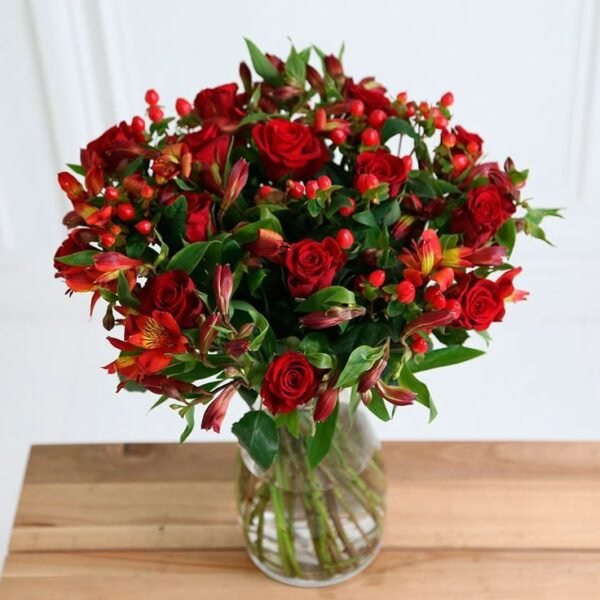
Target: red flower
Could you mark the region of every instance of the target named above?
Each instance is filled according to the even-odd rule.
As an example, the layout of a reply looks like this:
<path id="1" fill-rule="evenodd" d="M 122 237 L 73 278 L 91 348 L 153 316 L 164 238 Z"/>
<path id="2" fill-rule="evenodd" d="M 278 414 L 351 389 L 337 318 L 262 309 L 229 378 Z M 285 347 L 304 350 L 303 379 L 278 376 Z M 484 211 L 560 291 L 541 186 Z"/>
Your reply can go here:
<path id="1" fill-rule="evenodd" d="M 498 230 L 501 226 L 516 210 L 514 203 L 508 195 L 502 193 L 496 185 L 488 184 L 469 190 L 467 204 L 453 213 L 451 224 L 451 232 L 462 234 L 465 244 L 472 247 L 479 247 L 489 240 Z"/>
<path id="2" fill-rule="evenodd" d="M 240 120 L 244 117 L 244 112 L 242 108 L 243 102 L 243 96 L 237 94 L 238 86 L 234 83 L 230 83 L 210 89 L 205 89 L 198 93 L 194 101 L 195 112 L 204 124 L 213 124 L 222 131 L 226 132 L 230 132 L 236 129 Z"/>
<path id="3" fill-rule="evenodd" d="M 394 110 L 389 99 L 386 95 L 386 88 L 382 86 L 372 78 L 365 78 L 356 84 L 351 80 L 347 80 L 345 91 L 346 98 L 361 100 L 365 107 L 365 112 L 368 114 L 377 109 L 383 110 L 388 114 L 393 114 Z"/>
<path id="4" fill-rule="evenodd" d="M 288 249 L 288 246 L 281 235 L 274 231 L 260 228 L 257 233 L 257 239 L 245 247 L 257 257 L 264 257 L 279 264 L 285 260 L 285 255 Z"/>
<path id="5" fill-rule="evenodd" d="M 347 256 L 333 238 L 327 237 L 321 242 L 309 239 L 292 244 L 286 256 L 285 264 L 288 270 L 287 284 L 291 295 L 297 298 L 306 298 L 316 291 L 331 285 L 336 275 L 346 262 Z"/>
<path id="6" fill-rule="evenodd" d="M 223 189 L 223 172 L 227 159 L 231 143 L 231 138 L 227 135 L 222 135 L 216 138 L 211 139 L 203 144 L 199 144 L 197 148 L 193 153 L 193 161 L 200 163 L 201 172 L 200 181 L 208 191 L 218 194 L 222 193 Z"/>
<path id="7" fill-rule="evenodd" d="M 180 270 L 173 270 L 150 278 L 140 293 L 140 309 L 142 313 L 151 314 L 156 310 L 168 312 L 174 317 L 180 327 L 189 328 L 196 326 L 198 322 L 198 318 L 204 309 L 195 285 L 187 273 Z"/>
<path id="8" fill-rule="evenodd" d="M 230 384 L 223 388 L 214 400 L 209 405 L 205 411 L 202 419 L 201 428 L 205 430 L 212 429 L 215 433 L 220 433 L 220 429 L 230 403 L 236 391 L 236 385 Z"/>
<path id="9" fill-rule="evenodd" d="M 187 204 L 187 214 L 185 238 L 190 243 L 201 241 L 206 241 L 208 237 L 215 233 L 215 226 L 212 212 L 213 204 L 211 194 L 207 192 L 198 193 L 181 191 L 177 188 L 167 186 L 161 195 L 161 202 L 168 206 L 172 204 L 181 196 L 185 197 Z"/>
<path id="10" fill-rule="evenodd" d="M 400 158 L 383 149 L 380 149 L 374 152 L 363 152 L 359 154 L 356 164 L 356 172 L 357 176 L 363 174 L 371 174 L 376 176 L 381 183 L 385 182 L 389 184 L 389 190 L 390 196 L 394 197 L 399 193 L 401 185 L 406 181 L 408 174 L 406 167 L 406 163 Z"/>
<path id="11" fill-rule="evenodd" d="M 86 266 L 68 265 L 56 259 L 70 255 L 81 251 L 94 249 L 89 244 L 90 241 L 95 241 L 97 237 L 96 233 L 89 229 L 84 229 L 80 228 L 70 232 L 67 238 L 56 251 L 54 259 L 54 266 L 57 272 L 55 277 L 64 278 L 69 289 L 73 292 L 88 292 L 98 287 L 95 282 L 101 274 L 94 266 Z"/>
<path id="12" fill-rule="evenodd" d="M 166 146 L 159 155 L 155 158 L 152 164 L 152 168 L 157 184 L 162 185 L 169 180 L 179 176 L 186 178 L 190 177 L 192 157 L 188 148 L 183 142 Z"/>
<path id="13" fill-rule="evenodd" d="M 329 153 L 323 141 L 318 138 L 310 128 L 302 124 L 293 122 L 280 118 L 275 118 L 266 123 L 259 123 L 252 128 L 252 137 L 258 149 L 267 176 L 273 180 L 279 180 L 286 176 L 296 179 L 307 179 L 323 168 L 330 158 Z"/>
<path id="14" fill-rule="evenodd" d="M 455 151 L 460 153 L 460 152 L 465 151 L 476 159 L 480 157 L 482 153 L 483 141 L 479 135 L 468 131 L 461 126 L 457 126 L 454 130 L 454 134 L 456 135 L 457 143 L 455 147 Z"/>
<path id="15" fill-rule="evenodd" d="M 262 384 L 261 393 L 265 406 L 274 414 L 291 412 L 298 406 L 305 404 L 316 395 L 319 382 L 314 368 L 303 354 L 289 351 L 273 360 L 269 365 Z"/>

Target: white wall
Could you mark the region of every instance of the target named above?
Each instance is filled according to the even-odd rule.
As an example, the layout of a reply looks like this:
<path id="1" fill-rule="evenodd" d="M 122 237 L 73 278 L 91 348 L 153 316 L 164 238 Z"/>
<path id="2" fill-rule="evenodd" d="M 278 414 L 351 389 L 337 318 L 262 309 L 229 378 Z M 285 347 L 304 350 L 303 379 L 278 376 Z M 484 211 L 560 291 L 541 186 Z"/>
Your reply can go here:
<path id="1" fill-rule="evenodd" d="M 495 2 L 430 0 L 426 3 L 391 0 L 328 2 L 322 0 L 243 2 L 75 0 L 4 0 L 0 6 L 0 112 L 2 139 L 0 146 L 0 403 L 0 557 L 6 542 L 30 443 L 176 440 L 182 424 L 167 408 L 146 415 L 149 397 L 114 393 L 115 381 L 98 368 L 113 358 L 98 319 L 88 322 L 86 297 L 64 298 L 64 284 L 53 280 L 51 256 L 65 233 L 59 221 L 67 205 L 55 182 L 55 174 L 65 162 L 77 162 L 78 148 L 118 119 L 142 112 L 144 90 L 154 86 L 170 106 L 179 94 L 191 99 L 198 89 L 236 79 L 238 62 L 246 56 L 242 36 L 248 36 L 270 52 L 285 53 L 289 35 L 298 46 L 313 42 L 333 52 L 346 39 L 346 69 L 358 76 L 374 74 L 393 91 L 407 90 L 419 97 L 434 99 L 449 89 L 455 91 L 458 122 L 482 133 L 490 156 L 502 159 L 507 153 L 532 172 L 528 191 L 540 206 L 564 206 L 568 220 L 549 223 L 547 230 L 557 249 L 526 240 L 514 258 L 527 268 L 519 283 L 532 292 L 529 302 L 509 307 L 505 324 L 495 327 L 488 357 L 427 376 L 442 414 L 430 426 L 419 407 L 399 411 L 394 423 L 379 426 L 382 437 L 404 439 L 600 439 L 600 379 L 595 348 L 600 328 L 598 312 L 600 243 L 596 234 L 600 181 L 595 172 L 600 158 L 600 5 L 592 0 L 564 2 L 505 0 Z M 197 431 L 193 440 L 217 439 Z"/>

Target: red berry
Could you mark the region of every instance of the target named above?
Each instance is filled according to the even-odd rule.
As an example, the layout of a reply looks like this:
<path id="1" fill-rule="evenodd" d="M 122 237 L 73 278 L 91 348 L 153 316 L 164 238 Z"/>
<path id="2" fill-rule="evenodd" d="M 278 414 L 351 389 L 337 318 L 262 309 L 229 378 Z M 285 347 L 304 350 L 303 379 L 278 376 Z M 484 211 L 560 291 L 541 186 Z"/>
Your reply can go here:
<path id="1" fill-rule="evenodd" d="M 321 107 L 315 110 L 313 128 L 314 126 L 314 130 L 318 132 L 326 130 L 327 120 L 327 114 L 325 109 Z"/>
<path id="2" fill-rule="evenodd" d="M 140 116 L 134 116 L 132 120 L 131 126 L 134 132 L 137 133 L 142 133 L 145 131 L 146 123 L 145 125 L 145 120 Z"/>
<path id="3" fill-rule="evenodd" d="M 407 280 L 405 280 L 398 284 L 397 289 L 398 302 L 408 304 L 413 302 L 415 298 L 416 294 L 416 290 L 414 284 Z"/>
<path id="4" fill-rule="evenodd" d="M 425 354 L 428 350 L 428 344 L 426 340 L 421 337 L 417 335 L 413 337 L 412 341 L 411 346 L 412 351 L 417 354 Z"/>
<path id="5" fill-rule="evenodd" d="M 111 233 L 116 236 L 120 234 L 122 230 L 120 226 L 113 224 L 112 226 L 111 224 L 110 231 Z"/>
<path id="6" fill-rule="evenodd" d="M 430 109 L 429 116 L 433 119 L 434 119 L 442 114 L 441 113 L 438 107 L 434 107 Z"/>
<path id="7" fill-rule="evenodd" d="M 100 237 L 100 241 L 102 245 L 103 246 L 107 248 L 111 247 L 115 244 L 116 240 L 115 236 L 113 234 L 109 233 L 103 233 Z"/>
<path id="8" fill-rule="evenodd" d="M 300 182 L 295 182 L 289 179 L 286 184 L 288 191 L 289 196 L 294 199 L 298 199 L 302 198 L 305 194 L 305 190 L 304 185 Z"/>
<path id="9" fill-rule="evenodd" d="M 355 117 L 359 117 L 363 115 L 365 108 L 363 102 L 359 100 L 351 100 L 348 105 L 349 111 L 351 115 Z"/>
<path id="10" fill-rule="evenodd" d="M 266 185 L 262 185 L 259 189 L 259 197 L 264 200 L 265 199 L 275 190 L 270 186 Z"/>
<path id="11" fill-rule="evenodd" d="M 312 200 L 316 198 L 318 189 L 319 189 L 319 185 L 317 181 L 313 180 L 309 180 L 306 184 L 306 195 L 309 200 Z"/>
<path id="12" fill-rule="evenodd" d="M 366 128 L 361 134 L 361 141 L 363 145 L 371 147 L 379 145 L 380 141 L 380 137 L 379 133 L 376 129 L 370 128 Z"/>
<path id="13" fill-rule="evenodd" d="M 443 145 L 447 148 L 453 148 L 456 144 L 457 140 L 456 135 L 448 131 L 442 131 L 441 137 L 441 141 Z"/>
<path id="14" fill-rule="evenodd" d="M 454 102 L 454 97 L 452 93 L 453 92 L 447 92 L 441 97 L 440 104 L 445 107 L 451 106 Z"/>
<path id="15" fill-rule="evenodd" d="M 339 210 L 340 215 L 344 217 L 350 217 L 355 212 L 356 208 L 356 201 L 352 198 L 347 198 L 347 199 L 350 203 L 350 205 L 346 205 L 342 206 Z"/>
<path id="16" fill-rule="evenodd" d="M 368 122 L 368 125 L 376 129 L 380 129 L 386 120 L 387 116 L 383 110 L 379 109 L 375 109 L 369 114 L 367 122 Z"/>
<path id="17" fill-rule="evenodd" d="M 109 187 L 106 187 L 104 195 L 106 199 L 107 200 L 112 202 L 118 200 L 119 196 L 119 192 L 116 188 L 112 186 L 107 186 Z"/>
<path id="18" fill-rule="evenodd" d="M 340 128 L 335 128 L 330 134 L 330 138 L 332 142 L 336 145 L 341 145 L 346 141 L 347 137 L 346 133 Z"/>
<path id="19" fill-rule="evenodd" d="M 151 186 L 147 184 L 143 184 L 141 187 L 140 192 L 141 197 L 145 199 L 151 199 L 154 193 L 154 190 Z"/>
<path id="20" fill-rule="evenodd" d="M 478 155 L 480 153 L 481 149 L 479 143 L 474 141 L 470 141 L 467 145 L 466 149 L 468 153 L 474 156 Z"/>
<path id="21" fill-rule="evenodd" d="M 352 247 L 354 243 L 354 236 L 352 232 L 348 229 L 340 229 L 336 234 L 335 238 L 338 244 L 342 249 L 346 250 Z"/>
<path id="22" fill-rule="evenodd" d="M 434 118 L 434 127 L 437 129 L 444 129 L 447 127 L 448 123 L 448 119 L 441 115 L 439 115 Z"/>
<path id="23" fill-rule="evenodd" d="M 177 98 L 175 106 L 177 114 L 181 117 L 185 117 L 189 115 L 192 110 L 192 106 L 190 102 L 183 98 Z"/>
<path id="24" fill-rule="evenodd" d="M 446 301 L 446 306 L 445 308 L 453 313 L 455 317 L 455 320 L 459 318 L 462 312 L 462 307 L 459 301 L 455 299 L 450 299 Z"/>
<path id="25" fill-rule="evenodd" d="M 406 110 L 406 115 L 407 117 L 411 117 L 415 115 L 416 113 L 416 106 L 414 102 L 412 102 L 407 105 Z"/>
<path id="26" fill-rule="evenodd" d="M 140 234 L 145 235 L 149 235 L 152 230 L 152 223 L 148 220 L 143 220 L 138 222 L 135 226 L 136 229 Z"/>
<path id="27" fill-rule="evenodd" d="M 159 100 L 159 96 L 157 92 L 153 89 L 148 89 L 145 95 L 145 102 L 151 106 L 158 104 Z"/>
<path id="28" fill-rule="evenodd" d="M 152 105 L 148 110 L 148 117 L 153 123 L 157 123 L 163 120 L 164 116 L 164 112 L 160 107 L 156 105 Z"/>
<path id="29" fill-rule="evenodd" d="M 135 216 L 135 210 L 134 206 L 130 203 L 122 203 L 117 206 L 117 214 L 122 221 L 128 221 L 132 220 Z"/>
<path id="30" fill-rule="evenodd" d="M 426 289 L 424 295 L 425 301 L 429 303 L 434 309 L 439 310 L 444 309 L 447 303 L 446 299 L 438 286 L 434 286 Z"/>
<path id="31" fill-rule="evenodd" d="M 386 274 L 384 270 L 379 269 L 369 273 L 368 280 L 371 285 L 378 288 L 382 286 L 385 282 Z"/>
<path id="32" fill-rule="evenodd" d="M 355 186 L 358 191 L 362 194 L 366 193 L 369 190 L 379 185 L 379 179 L 374 175 L 369 173 L 367 174 L 360 174 L 356 179 Z"/>
<path id="33" fill-rule="evenodd" d="M 453 166 L 455 170 L 460 173 L 466 169 L 469 165 L 469 161 L 467 157 L 463 154 L 457 154 L 452 157 Z"/>
<path id="34" fill-rule="evenodd" d="M 327 190 L 331 187 L 332 183 L 331 179 L 327 176 L 326 175 L 322 175 L 317 179 L 319 189 L 323 190 Z"/>
<path id="35" fill-rule="evenodd" d="M 401 158 L 404 164 L 405 170 L 408 172 L 412 170 L 412 165 L 413 163 L 411 155 L 407 155 Z"/>
<path id="36" fill-rule="evenodd" d="M 429 114 L 430 110 L 429 104 L 427 102 L 423 101 L 419 103 L 419 107 L 418 107 L 421 113 L 427 118 Z"/>
<path id="37" fill-rule="evenodd" d="M 398 93 L 396 97 L 396 101 L 401 104 L 406 104 L 408 96 L 407 92 L 400 92 L 402 93 Z"/>

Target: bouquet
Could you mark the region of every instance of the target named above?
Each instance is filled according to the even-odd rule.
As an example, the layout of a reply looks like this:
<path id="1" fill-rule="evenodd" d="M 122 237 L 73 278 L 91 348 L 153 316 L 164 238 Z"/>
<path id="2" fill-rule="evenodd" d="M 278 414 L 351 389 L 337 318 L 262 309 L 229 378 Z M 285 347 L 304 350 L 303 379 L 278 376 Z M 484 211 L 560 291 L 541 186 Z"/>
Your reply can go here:
<path id="1" fill-rule="evenodd" d="M 559 215 L 558 210 L 534 208 L 520 196 L 528 175 L 509 158 L 502 165 L 484 158 L 484 142 L 480 135 L 452 122 L 453 93 L 447 92 L 436 102 L 417 101 L 403 91 L 392 97 L 372 76 L 356 81 L 344 72 L 341 58 L 315 50 L 321 70 L 310 64 L 311 50 L 292 48 L 286 60 L 264 53 L 247 40 L 256 79 L 243 61 L 239 69 L 241 86 L 233 82 L 199 92 L 192 103 L 180 97 L 175 104 L 177 117 L 166 117 L 155 90 L 146 92 L 147 120 L 137 115 L 112 127 L 81 150 L 81 161 L 58 175 L 59 184 L 73 205 L 63 222 L 71 230 L 54 257 L 57 276 L 65 280 L 69 292 L 90 292 L 92 311 L 100 299 L 107 303 L 103 322 L 117 356 L 105 369 L 119 378 L 118 389 L 147 390 L 159 396 L 153 407 L 166 403 L 185 420 L 184 441 L 199 418 L 202 428 L 220 432 L 231 401 L 247 402 L 248 411 L 232 428 L 245 451 L 260 468 L 267 471 L 281 451 L 283 434 L 297 438 L 300 428 L 307 428 L 309 467 L 316 468 L 329 451 L 335 431 L 341 392 L 349 389 L 348 415 L 362 405 L 385 422 L 400 408 L 419 402 L 435 417 L 436 409 L 427 387 L 415 373 L 475 358 L 483 352 L 465 345 L 472 333 L 486 336 L 491 323 L 502 321 L 507 303 L 523 300 L 527 294 L 514 285 L 521 268 L 508 263 L 519 232 L 545 240 L 541 219 Z"/>

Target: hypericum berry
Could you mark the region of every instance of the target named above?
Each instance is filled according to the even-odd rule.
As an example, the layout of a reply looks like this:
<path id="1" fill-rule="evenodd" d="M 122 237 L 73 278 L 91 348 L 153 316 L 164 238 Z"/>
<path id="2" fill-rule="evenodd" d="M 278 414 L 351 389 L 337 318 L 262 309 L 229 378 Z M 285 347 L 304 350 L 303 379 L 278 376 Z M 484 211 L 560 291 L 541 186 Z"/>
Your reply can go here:
<path id="1" fill-rule="evenodd" d="M 373 174 L 367 173 L 369 174 L 360 174 L 356 179 L 355 188 L 362 194 L 364 194 L 371 189 L 375 188 L 379 183 L 379 179 Z"/>
<path id="2" fill-rule="evenodd" d="M 359 100 L 351 100 L 348 105 L 348 108 L 351 115 L 355 117 L 359 117 L 363 115 L 365 110 L 364 103 Z"/>
<path id="3" fill-rule="evenodd" d="M 147 184 L 143 184 L 141 187 L 140 192 L 141 197 L 145 199 L 151 199 L 154 193 L 154 190 L 151 186 Z"/>
<path id="4" fill-rule="evenodd" d="M 424 295 L 425 301 L 429 303 L 434 309 L 439 310 L 446 308 L 447 301 L 439 287 L 434 286 L 426 289 Z"/>
<path id="5" fill-rule="evenodd" d="M 149 235 L 152 230 L 152 223 L 148 220 L 143 220 L 138 222 L 135 226 L 136 229 L 140 234 L 145 235 Z"/>
<path id="6" fill-rule="evenodd" d="M 401 104 L 406 104 L 408 97 L 408 96 L 407 92 L 400 92 L 402 93 L 398 93 L 396 97 L 396 101 Z"/>
<path id="7" fill-rule="evenodd" d="M 416 295 L 416 289 L 414 285 L 409 281 L 405 280 L 398 284 L 397 289 L 398 302 L 405 304 L 413 303 Z"/>
<path id="8" fill-rule="evenodd" d="M 454 102 L 454 97 L 452 92 L 446 92 L 446 93 L 442 95 L 440 102 L 441 105 L 445 107 L 451 106 Z"/>
<path id="9" fill-rule="evenodd" d="M 415 115 L 416 113 L 416 106 L 414 102 L 410 102 L 406 107 L 406 115 L 407 117 L 411 117 Z"/>
<path id="10" fill-rule="evenodd" d="M 369 115 L 367 121 L 369 126 L 379 130 L 383 125 L 387 118 L 387 114 L 383 110 L 379 109 L 374 109 Z"/>
<path id="11" fill-rule="evenodd" d="M 157 123 L 163 120 L 164 116 L 164 112 L 160 107 L 156 105 L 152 105 L 148 110 L 148 117 L 153 123 Z"/>
<path id="12" fill-rule="evenodd" d="M 428 350 L 428 345 L 426 340 L 416 334 L 412 339 L 411 350 L 416 354 L 425 354 Z"/>
<path id="13" fill-rule="evenodd" d="M 264 200 L 265 199 L 275 190 L 270 186 L 266 185 L 262 185 L 259 189 L 259 197 Z"/>
<path id="14" fill-rule="evenodd" d="M 347 137 L 346 133 L 341 128 L 337 128 L 330 132 L 329 136 L 332 142 L 336 145 L 341 145 L 346 141 Z"/>
<path id="15" fill-rule="evenodd" d="M 462 307 L 459 301 L 454 299 L 447 300 L 445 308 L 453 313 L 455 317 L 455 320 L 459 318 L 462 312 Z"/>
<path id="16" fill-rule="evenodd" d="M 467 145 L 466 148 L 468 153 L 472 155 L 477 155 L 480 153 L 481 149 L 479 143 L 474 141 L 470 141 Z"/>
<path id="17" fill-rule="evenodd" d="M 327 114 L 325 109 L 321 107 L 315 110 L 314 119 L 314 125 L 313 123 L 314 130 L 318 132 L 326 130 L 327 120 Z"/>
<path id="18" fill-rule="evenodd" d="M 331 179 L 327 176 L 323 175 L 319 177 L 317 181 L 319 189 L 323 190 L 327 190 L 331 187 L 332 183 Z"/>
<path id="19" fill-rule="evenodd" d="M 122 229 L 119 225 L 114 224 L 110 226 L 110 231 L 113 235 L 117 236 L 121 233 Z"/>
<path id="20" fill-rule="evenodd" d="M 135 210 L 134 206 L 130 203 L 122 203 L 117 206 L 117 214 L 120 219 L 124 221 L 128 221 L 132 220 L 135 216 Z"/>
<path id="21" fill-rule="evenodd" d="M 119 196 L 119 192 L 115 187 L 111 186 L 107 186 L 105 190 L 104 195 L 106 199 L 107 200 L 111 202 L 118 200 Z"/>
<path id="22" fill-rule="evenodd" d="M 361 134 L 361 141 L 363 145 L 371 147 L 374 146 L 378 146 L 380 143 L 380 136 L 379 132 L 375 129 L 371 128 L 366 128 Z"/>
<path id="23" fill-rule="evenodd" d="M 116 239 L 114 235 L 110 233 L 103 233 L 100 237 L 100 243 L 106 248 L 112 247 L 115 243 Z"/>
<path id="24" fill-rule="evenodd" d="M 300 182 L 295 182 L 289 179 L 286 183 L 287 190 L 290 197 L 294 199 L 298 199 L 302 198 L 305 194 L 305 190 L 304 185 Z"/>
<path id="25" fill-rule="evenodd" d="M 436 129 L 445 129 L 448 125 L 448 119 L 442 115 L 439 115 L 435 117 L 433 122 Z"/>
<path id="26" fill-rule="evenodd" d="M 145 96 L 145 102 L 151 106 L 158 104 L 160 98 L 158 94 L 154 89 L 150 89 L 146 91 Z"/>
<path id="27" fill-rule="evenodd" d="M 352 247 L 354 243 L 354 236 L 352 232 L 348 229 L 340 229 L 336 234 L 335 238 L 338 244 L 342 249 L 346 250 Z"/>
<path id="28" fill-rule="evenodd" d="M 132 120 L 131 126 L 132 128 L 135 133 L 142 133 L 144 132 L 146 127 L 145 120 L 140 116 L 134 116 Z"/>
<path id="29" fill-rule="evenodd" d="M 350 205 L 345 205 L 341 207 L 340 206 L 339 212 L 341 216 L 346 217 L 350 217 L 356 210 L 356 202 L 353 198 L 349 198 L 347 199 L 350 203 Z"/>
<path id="30" fill-rule="evenodd" d="M 317 191 L 319 190 L 319 185 L 317 181 L 313 180 L 309 180 L 306 184 L 306 195 L 309 200 L 311 200 L 315 199 L 317 195 Z"/>
<path id="31" fill-rule="evenodd" d="M 442 114 L 441 113 L 438 107 L 434 107 L 430 109 L 429 116 L 433 119 L 434 119 Z"/>
<path id="32" fill-rule="evenodd" d="M 465 170 L 469 166 L 469 161 L 467 157 L 463 154 L 455 154 L 452 158 L 453 166 L 455 170 L 459 173 Z"/>
<path id="33" fill-rule="evenodd" d="M 429 114 L 430 110 L 429 104 L 427 102 L 423 101 L 419 103 L 419 107 L 418 107 L 421 113 L 427 118 Z"/>
<path id="34" fill-rule="evenodd" d="M 441 137 L 441 141 L 444 146 L 449 149 L 453 148 L 456 145 L 457 141 L 456 135 L 446 130 L 442 132 Z"/>
<path id="35" fill-rule="evenodd" d="M 385 282 L 386 274 L 384 270 L 379 269 L 372 272 L 368 275 L 368 282 L 373 286 L 378 288 L 382 286 Z"/>
<path id="36" fill-rule="evenodd" d="M 183 98 L 178 98 L 176 101 L 175 106 L 177 114 L 182 118 L 187 116 L 191 113 L 192 109 L 192 105 L 189 101 Z"/>

